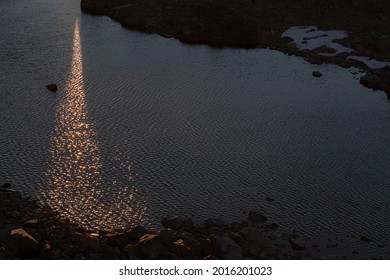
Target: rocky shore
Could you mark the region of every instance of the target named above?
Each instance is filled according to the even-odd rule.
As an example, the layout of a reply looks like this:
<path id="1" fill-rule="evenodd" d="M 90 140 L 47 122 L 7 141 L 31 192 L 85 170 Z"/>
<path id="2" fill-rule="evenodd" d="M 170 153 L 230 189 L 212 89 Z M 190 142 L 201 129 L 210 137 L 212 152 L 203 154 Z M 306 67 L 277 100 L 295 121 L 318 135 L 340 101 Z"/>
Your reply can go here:
<path id="1" fill-rule="evenodd" d="M 326 255 L 326 249 L 331 250 L 340 245 L 329 239 L 326 244 L 320 244 L 315 239 L 292 232 L 284 232 L 279 230 L 279 225 L 271 221 L 259 211 L 250 211 L 246 219 L 239 222 L 227 223 L 218 219 L 208 219 L 197 226 L 192 219 L 175 216 L 163 218 L 159 229 L 149 229 L 139 226 L 132 228 L 106 229 L 97 232 L 84 229 L 72 224 L 66 219 L 60 217 L 60 213 L 54 213 L 51 209 L 36 202 L 24 198 L 8 184 L 3 184 L 0 188 L 0 259 L 41 259 L 45 260 L 56 259 L 139 259 L 143 260 L 152 259 L 309 259 L 324 259 L 335 258 Z M 352 252 L 350 256 L 341 254 L 337 259 L 364 258 L 357 252 Z M 367 243 L 373 242 L 368 236 L 355 237 L 356 242 Z"/>
<path id="2" fill-rule="evenodd" d="M 126 27 L 148 33 L 155 33 L 165 37 L 171 37 L 176 38 L 186 43 L 249 48 L 260 47 L 267 47 L 303 57 L 314 64 L 334 63 L 344 67 L 356 66 L 366 71 L 367 75 L 361 78 L 361 84 L 376 90 L 383 90 L 390 96 L 390 66 L 380 69 L 372 69 L 362 62 L 349 59 L 349 54 L 343 53 L 333 56 L 323 56 L 324 47 L 311 50 L 300 50 L 293 44 L 289 38 L 282 38 L 283 32 L 294 26 L 315 26 L 322 30 L 345 30 L 349 36 L 338 41 L 346 47 L 353 49 L 353 55 L 372 58 L 377 60 L 390 62 L 390 2 L 385 0 L 361 0 L 353 1 L 323 0 L 299 0 L 295 1 L 281 0 L 270 1 L 262 0 L 105 0 L 81 0 L 81 7 L 83 11 L 93 14 L 109 16 Z"/>

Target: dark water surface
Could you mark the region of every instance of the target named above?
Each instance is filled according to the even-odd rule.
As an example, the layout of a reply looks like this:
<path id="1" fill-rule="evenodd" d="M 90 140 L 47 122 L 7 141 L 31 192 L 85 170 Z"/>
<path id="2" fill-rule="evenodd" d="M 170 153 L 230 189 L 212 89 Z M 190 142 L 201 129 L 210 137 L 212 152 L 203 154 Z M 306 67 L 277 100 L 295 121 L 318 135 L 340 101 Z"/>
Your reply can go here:
<path id="1" fill-rule="evenodd" d="M 175 40 L 128 31 L 108 18 L 81 14 L 78 0 L 22 0 L 18 1 L 0 0 L 0 183 L 7 181 L 26 194 L 36 197 L 75 222 L 89 228 L 99 228 L 134 225 L 156 226 L 164 215 L 176 213 L 192 217 L 197 221 L 212 217 L 233 221 L 245 218 L 247 210 L 258 209 L 284 227 L 312 235 L 345 234 L 368 235 L 381 244 L 389 244 L 390 216 L 390 106 L 385 94 L 362 87 L 356 80 L 359 76 L 350 70 L 331 65 L 316 66 L 272 50 L 211 49 L 205 46 L 187 46 Z M 390 255 L 386 246 L 382 248 L 366 247 L 378 255 Z M 54 82 L 60 87 L 56 94 L 46 90 L 45 85 Z M 319 70 L 325 75 L 319 79 L 311 77 L 312 70 Z M 265 196 L 274 198 L 274 202 L 265 202 Z"/>

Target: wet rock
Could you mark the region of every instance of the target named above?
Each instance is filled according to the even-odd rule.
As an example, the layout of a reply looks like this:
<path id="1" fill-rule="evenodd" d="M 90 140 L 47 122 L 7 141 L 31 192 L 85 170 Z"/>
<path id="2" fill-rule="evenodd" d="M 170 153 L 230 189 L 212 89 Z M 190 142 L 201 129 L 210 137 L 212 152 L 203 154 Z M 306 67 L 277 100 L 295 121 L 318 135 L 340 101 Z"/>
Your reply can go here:
<path id="1" fill-rule="evenodd" d="M 228 237 L 232 239 L 234 241 L 238 243 L 239 243 L 242 238 L 242 237 L 239 233 L 233 232 L 228 232 Z"/>
<path id="2" fill-rule="evenodd" d="M 389 70 L 389 74 L 385 75 L 386 74 L 368 74 L 360 78 L 360 82 L 361 84 L 374 90 L 384 90 L 388 93 L 390 94 L 390 81 L 387 79 L 390 79 L 390 72 Z"/>
<path id="3" fill-rule="evenodd" d="M 57 90 L 58 89 L 56 84 L 50 84 L 46 85 L 46 87 L 49 91 L 56 92 Z"/>
<path id="4" fill-rule="evenodd" d="M 123 248 L 129 241 L 126 234 L 124 233 L 119 233 L 115 234 L 109 234 L 104 237 L 104 240 L 109 246 L 114 247 Z"/>
<path id="5" fill-rule="evenodd" d="M 290 239 L 290 242 L 292 249 L 297 250 L 305 250 L 306 246 L 306 239 L 303 237 L 296 237 L 298 238 L 294 238 Z"/>
<path id="6" fill-rule="evenodd" d="M 223 220 L 219 219 L 207 219 L 206 221 L 205 219 L 204 225 L 207 227 L 214 227 L 221 228 L 225 226 L 225 222 Z"/>
<path id="7" fill-rule="evenodd" d="M 162 258 L 169 255 L 169 251 L 168 250 L 161 242 L 161 238 L 159 235 L 155 234 L 146 234 L 140 238 L 139 244 L 137 246 L 137 250 L 140 257 L 146 259 L 155 259 Z"/>
<path id="8" fill-rule="evenodd" d="M 264 199 L 269 202 L 273 202 L 275 200 L 273 198 L 267 197 Z"/>
<path id="9" fill-rule="evenodd" d="M 228 237 L 227 236 L 224 236 L 217 238 L 217 251 L 220 258 L 227 260 L 239 260 L 243 259 L 243 254 L 240 246 L 234 241 Z"/>
<path id="10" fill-rule="evenodd" d="M 313 77 L 322 77 L 322 73 L 318 71 L 313 71 L 312 73 Z"/>
<path id="11" fill-rule="evenodd" d="M 183 229 L 187 231 L 189 231 L 193 230 L 194 226 L 194 223 L 192 219 L 191 218 L 184 220 L 184 221 L 182 225 Z"/>
<path id="12" fill-rule="evenodd" d="M 198 239 L 201 244 L 201 253 L 203 257 L 209 256 L 209 255 L 213 254 L 214 251 L 213 244 L 210 238 L 208 237 L 202 237 Z"/>
<path id="13" fill-rule="evenodd" d="M 50 242 L 46 240 L 46 242 L 45 240 L 42 244 L 43 251 L 48 253 L 52 251 L 52 247 Z"/>
<path id="14" fill-rule="evenodd" d="M 252 222 L 263 222 L 267 221 L 267 217 L 262 214 L 262 213 L 255 211 L 250 211 L 248 215 L 248 220 Z"/>
<path id="15" fill-rule="evenodd" d="M 8 243 L 9 248 L 14 252 L 16 256 L 23 257 L 31 257 L 39 253 L 39 245 L 37 241 L 30 235 L 22 229 L 18 227 L 18 229 L 11 230 Z"/>
<path id="16" fill-rule="evenodd" d="M 190 248 L 183 239 L 179 239 L 173 243 L 173 245 L 174 253 L 178 256 L 184 258 L 189 257 L 191 254 L 191 250 Z"/>
<path id="17" fill-rule="evenodd" d="M 80 246 L 86 250 L 87 251 L 91 251 L 96 252 L 100 250 L 101 244 L 97 238 L 86 236 L 80 240 Z M 72 246 L 66 246 L 66 250 L 69 250 L 68 254 L 76 254 L 77 250 Z"/>
<path id="18" fill-rule="evenodd" d="M 230 228 L 231 231 L 235 232 L 239 232 L 243 226 L 242 227 L 241 223 L 233 222 L 235 223 L 231 223 Z"/>
<path id="19" fill-rule="evenodd" d="M 23 224 L 27 227 L 30 228 L 38 228 L 39 226 L 38 220 L 36 219 L 32 219 L 27 221 Z"/>
<path id="20" fill-rule="evenodd" d="M 130 240 L 137 240 L 144 235 L 148 233 L 148 230 L 145 228 L 141 226 L 136 226 L 127 232 L 127 238 Z"/>
<path id="21" fill-rule="evenodd" d="M 174 215 L 176 216 L 167 217 L 163 219 L 162 219 L 161 223 L 164 227 L 169 228 L 175 230 L 180 229 L 183 224 L 184 221 L 182 217 L 180 216 Z"/>

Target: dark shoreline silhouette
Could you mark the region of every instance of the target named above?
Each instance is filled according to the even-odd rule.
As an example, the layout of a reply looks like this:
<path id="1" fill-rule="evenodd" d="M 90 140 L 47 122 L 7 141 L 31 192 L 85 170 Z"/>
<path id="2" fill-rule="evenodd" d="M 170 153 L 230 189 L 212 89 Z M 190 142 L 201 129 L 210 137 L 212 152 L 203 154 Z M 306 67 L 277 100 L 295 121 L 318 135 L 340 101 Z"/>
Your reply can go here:
<path id="1" fill-rule="evenodd" d="M 362 84 L 376 90 L 383 90 L 390 95 L 390 67 L 383 68 L 378 70 L 372 70 L 363 63 L 346 59 L 348 54 L 342 54 L 332 57 L 328 57 L 317 55 L 322 50 L 305 51 L 297 50 L 293 44 L 289 44 L 289 40 L 282 39 L 281 35 L 284 31 L 293 26 L 316 26 L 322 30 L 346 30 L 349 37 L 342 40 L 343 45 L 355 49 L 357 55 L 390 62 L 390 2 L 383 0 L 359 0 L 346 3 L 335 0 L 299 0 L 295 1 L 279 0 L 272 1 L 258 0 L 198 0 L 194 1 L 176 0 L 81 0 L 82 11 L 97 15 L 106 15 L 119 22 L 124 26 L 131 29 L 149 33 L 155 33 L 165 37 L 172 37 L 186 43 L 195 44 L 204 44 L 220 47 L 226 46 L 246 48 L 267 47 L 303 57 L 314 64 L 329 63 L 334 63 L 344 67 L 356 66 L 365 70 L 368 74 L 360 80 Z"/>
<path id="2" fill-rule="evenodd" d="M 162 227 L 158 229 L 145 228 L 139 225 L 131 228 L 114 228 L 91 231 L 71 223 L 68 219 L 61 217 L 61 213 L 55 212 L 47 206 L 42 205 L 37 201 L 28 199 L 12 188 L 11 184 L 6 183 L 0 186 L 0 260 L 27 259 L 57 260 L 80 259 L 145 259 L 287 259 L 366 259 L 366 255 L 350 248 L 343 240 L 328 235 L 326 241 L 320 241 L 314 237 L 306 236 L 294 231 L 279 230 L 279 225 L 269 219 L 259 211 L 249 211 L 246 218 L 239 222 L 227 223 L 219 219 L 210 218 L 199 224 L 195 224 L 191 218 L 186 218 L 176 215 L 166 217 L 161 220 Z M 384 246 L 364 235 L 358 236 L 350 235 L 355 244 L 369 245 L 374 248 Z M 342 246 L 346 247 L 333 257 L 329 257 L 326 252 Z M 272 203 L 273 199 L 266 197 L 263 203 Z M 375 259 L 389 258 L 390 256 L 375 256 Z M 359 246 L 363 250 L 364 246 Z"/>

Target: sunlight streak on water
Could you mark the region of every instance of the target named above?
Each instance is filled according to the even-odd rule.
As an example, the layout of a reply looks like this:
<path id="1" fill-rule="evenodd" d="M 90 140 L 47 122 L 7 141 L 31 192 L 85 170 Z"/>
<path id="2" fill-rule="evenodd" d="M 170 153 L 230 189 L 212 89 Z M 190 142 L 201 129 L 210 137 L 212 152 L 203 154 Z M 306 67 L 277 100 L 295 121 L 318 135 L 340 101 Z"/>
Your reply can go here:
<path id="1" fill-rule="evenodd" d="M 83 67 L 80 37 L 80 25 L 77 19 L 74 30 L 72 63 L 70 72 L 65 89 L 65 94 L 60 101 L 57 109 L 55 125 L 51 140 L 51 146 L 50 150 L 51 158 L 50 166 L 46 174 L 48 191 L 44 194 L 51 208 L 61 213 L 63 217 L 67 218 L 72 222 L 91 228 L 98 228 L 128 224 L 115 220 L 116 212 L 121 209 L 120 217 L 132 218 L 136 216 L 142 216 L 145 211 L 145 204 L 137 205 L 136 189 L 132 187 L 121 188 L 121 196 L 117 196 L 115 200 L 108 203 L 105 199 L 107 190 L 112 193 L 109 186 L 105 186 L 102 176 L 102 163 L 97 134 L 95 128 L 95 124 L 89 120 L 84 87 Z M 122 199 L 126 202 L 133 201 L 124 207 Z"/>

